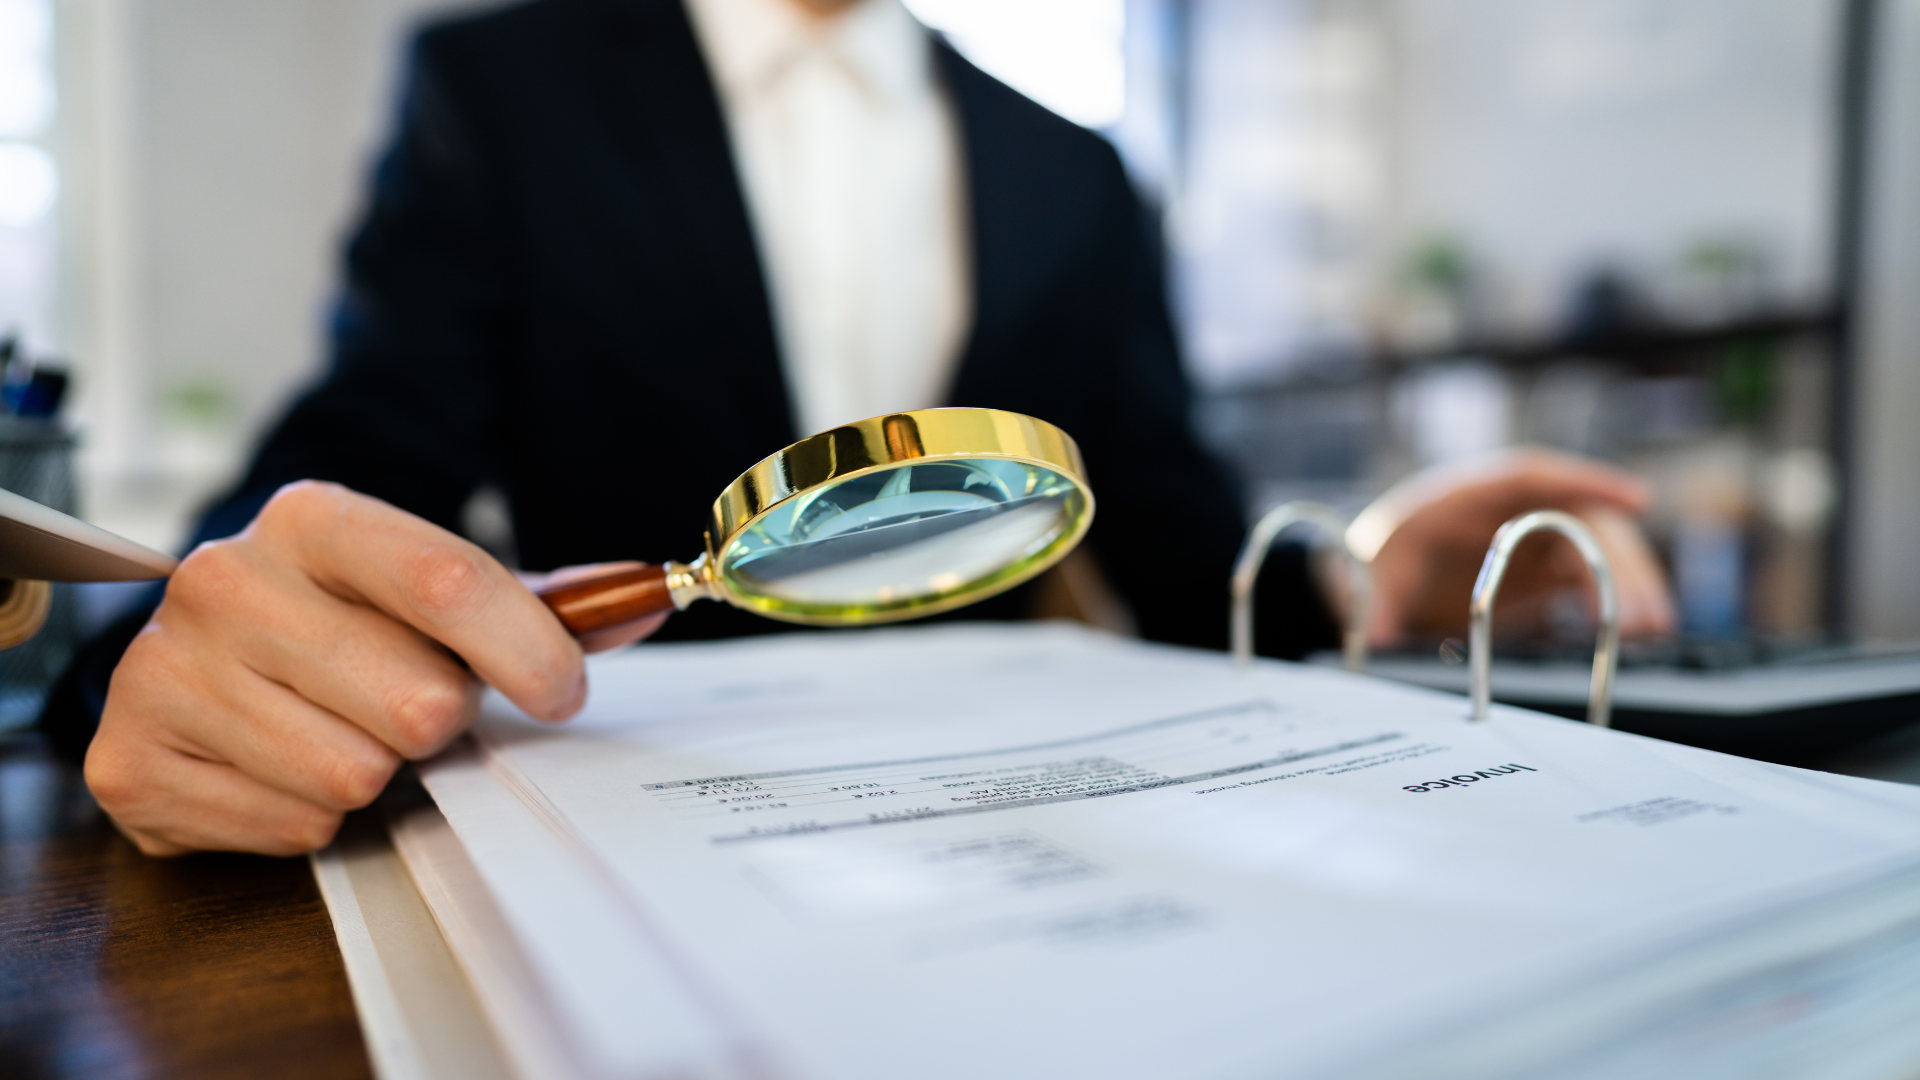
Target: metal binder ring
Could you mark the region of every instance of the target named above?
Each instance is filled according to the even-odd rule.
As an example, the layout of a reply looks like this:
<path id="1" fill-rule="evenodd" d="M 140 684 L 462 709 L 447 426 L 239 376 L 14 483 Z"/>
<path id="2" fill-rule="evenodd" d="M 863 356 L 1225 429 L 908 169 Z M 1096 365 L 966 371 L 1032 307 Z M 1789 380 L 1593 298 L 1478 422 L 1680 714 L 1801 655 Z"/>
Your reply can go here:
<path id="1" fill-rule="evenodd" d="M 1252 659 L 1253 588 L 1272 543 L 1286 530 L 1298 524 L 1316 525 L 1330 536 L 1346 557 L 1349 569 L 1350 601 L 1343 632 L 1344 665 L 1347 671 L 1359 672 L 1367 660 L 1366 625 L 1371 601 L 1372 583 L 1369 565 L 1355 555 L 1344 539 L 1348 524 L 1338 512 L 1319 502 L 1300 500 L 1286 502 L 1263 515 L 1251 530 L 1237 558 L 1231 580 L 1230 634 L 1235 667 L 1244 671 Z"/>
<path id="2" fill-rule="evenodd" d="M 1586 562 L 1598 594 L 1599 624 L 1590 685 L 1588 721 L 1603 728 L 1610 725 L 1611 690 L 1617 661 L 1619 634 L 1618 606 L 1611 569 L 1597 539 L 1582 521 L 1562 511 L 1543 510 L 1527 513 L 1505 523 L 1496 533 L 1475 582 L 1470 608 L 1471 720 L 1484 721 L 1489 717 L 1491 698 L 1491 619 L 1496 593 L 1515 549 L 1525 537 L 1542 530 L 1558 532 L 1572 542 Z"/>

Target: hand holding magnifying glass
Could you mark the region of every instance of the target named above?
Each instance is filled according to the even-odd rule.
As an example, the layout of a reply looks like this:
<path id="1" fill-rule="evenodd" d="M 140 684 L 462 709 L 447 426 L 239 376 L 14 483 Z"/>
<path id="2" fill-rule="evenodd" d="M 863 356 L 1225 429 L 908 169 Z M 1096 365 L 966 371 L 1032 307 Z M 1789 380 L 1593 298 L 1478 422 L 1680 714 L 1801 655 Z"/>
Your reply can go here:
<path id="1" fill-rule="evenodd" d="M 575 713 L 588 693 L 580 648 L 636 638 L 666 613 L 700 598 L 715 598 L 783 620 L 822 625 L 879 623 L 945 611 L 1010 588 L 1056 563 L 1084 535 L 1094 509 L 1074 442 L 1049 424 L 1009 413 L 957 408 L 890 415 L 817 435 L 764 460 L 727 488 L 712 508 L 705 552 L 691 563 L 617 570 L 578 569 L 535 599 L 511 573 L 469 542 L 398 508 L 337 485 L 303 481 L 280 489 L 239 535 L 199 546 L 174 572 L 164 599 L 119 661 L 87 760 L 88 785 L 119 827 L 149 854 L 216 848 L 288 854 L 328 842 L 346 810 L 366 805 L 384 788 L 400 760 L 430 758 L 468 727 L 477 712 L 484 683 L 532 716 L 557 721 Z"/>
<path id="2" fill-rule="evenodd" d="M 692 561 L 621 570 L 548 588 L 539 594 L 575 637 L 598 634 L 709 598 L 781 620 L 812 625 L 858 625 L 891 622 L 947 611 L 997 594 L 1040 574 L 1072 550 L 1091 524 L 1094 506 L 1077 447 L 1068 435 L 1044 421 L 1002 410 L 951 408 L 898 413 L 849 424 L 801 441 L 760 462 L 726 488 L 712 507 L 704 552 Z"/>

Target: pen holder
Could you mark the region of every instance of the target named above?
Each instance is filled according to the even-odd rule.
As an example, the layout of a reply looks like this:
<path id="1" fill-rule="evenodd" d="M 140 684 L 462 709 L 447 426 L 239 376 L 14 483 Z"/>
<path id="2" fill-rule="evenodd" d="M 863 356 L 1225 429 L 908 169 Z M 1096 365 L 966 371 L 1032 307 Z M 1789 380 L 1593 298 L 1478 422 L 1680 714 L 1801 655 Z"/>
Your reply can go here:
<path id="1" fill-rule="evenodd" d="M 45 624 L 51 607 L 52 591 L 49 582 L 29 580 L 0 579 L 0 650 L 11 649 L 31 639 Z"/>
<path id="2" fill-rule="evenodd" d="M 1250 665 L 1253 649 L 1253 589 L 1271 545 L 1288 529 L 1301 525 L 1313 525 L 1326 534 L 1345 556 L 1349 573 L 1349 603 L 1343 629 L 1343 661 L 1347 671 L 1359 672 L 1367 660 L 1366 627 L 1373 585 L 1368 564 L 1356 556 L 1344 540 L 1348 523 L 1336 510 L 1317 502 L 1298 500 L 1285 503 L 1264 514 L 1252 528 L 1235 562 L 1230 587 L 1231 597 L 1230 634 L 1235 667 L 1242 670 Z"/>
<path id="3" fill-rule="evenodd" d="M 30 727 L 39 715 L 48 692 L 69 663 L 80 637 L 78 593 L 74 584 L 21 581 L 0 597 L 0 734 Z M 76 511 L 77 493 L 74 459 L 78 437 L 61 421 L 0 414 L 0 489 L 70 515 Z"/>
<path id="4" fill-rule="evenodd" d="M 1598 594 L 1599 623 L 1590 684 L 1588 721 L 1603 728 L 1610 725 L 1611 692 L 1618 651 L 1619 621 L 1617 600 L 1611 568 L 1596 538 L 1584 523 L 1568 513 L 1542 509 L 1509 520 L 1497 531 L 1476 579 L 1470 605 L 1470 638 L 1471 720 L 1478 722 L 1489 718 L 1491 700 L 1492 612 L 1497 591 L 1515 549 L 1522 540 L 1538 531 L 1558 532 L 1572 542 L 1587 564 Z"/>

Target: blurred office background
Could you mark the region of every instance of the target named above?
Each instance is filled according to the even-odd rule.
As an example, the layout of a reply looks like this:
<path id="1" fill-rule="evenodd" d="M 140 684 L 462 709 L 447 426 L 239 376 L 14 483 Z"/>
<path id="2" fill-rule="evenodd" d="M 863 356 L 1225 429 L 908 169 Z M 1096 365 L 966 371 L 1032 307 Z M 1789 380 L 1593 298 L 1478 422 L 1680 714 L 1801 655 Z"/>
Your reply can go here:
<path id="1" fill-rule="evenodd" d="M 1650 525 L 1673 570 L 1692 635 L 1920 637 L 1920 33 L 1920 0 L 984 0 L 909 0 L 909 7 L 982 65 L 1066 116 L 1108 134 L 1163 214 L 1204 433 L 1240 470 L 1256 505 L 1305 494 L 1355 506 L 1410 469 L 1516 443 L 1547 444 L 1619 461 L 1647 476 L 1660 495 Z M 193 506 L 233 475 L 252 439 L 318 365 L 340 243 L 389 120 L 401 48 L 412 25 L 468 0 L 0 0 L 0 328 L 17 328 L 29 353 L 71 364 L 83 511 L 97 522 L 162 548 L 178 544 Z"/>

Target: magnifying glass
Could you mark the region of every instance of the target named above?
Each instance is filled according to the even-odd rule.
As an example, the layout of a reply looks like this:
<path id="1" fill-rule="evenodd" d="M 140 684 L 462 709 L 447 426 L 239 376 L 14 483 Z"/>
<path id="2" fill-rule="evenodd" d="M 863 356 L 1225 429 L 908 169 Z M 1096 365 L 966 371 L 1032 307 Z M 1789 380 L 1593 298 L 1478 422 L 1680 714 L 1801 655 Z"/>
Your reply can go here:
<path id="1" fill-rule="evenodd" d="M 798 442 L 758 463 L 726 488 L 712 506 L 704 552 L 693 561 L 618 571 L 549 588 L 539 595 L 576 637 L 610 629 L 705 599 L 720 600 L 777 620 L 821 626 L 879 624 L 941 613 L 996 595 L 1043 572 L 1072 550 L 1091 524 L 1095 506 L 1077 446 L 1068 435 L 1045 421 L 1010 412 L 969 407 L 900 412 L 849 424 Z"/>

